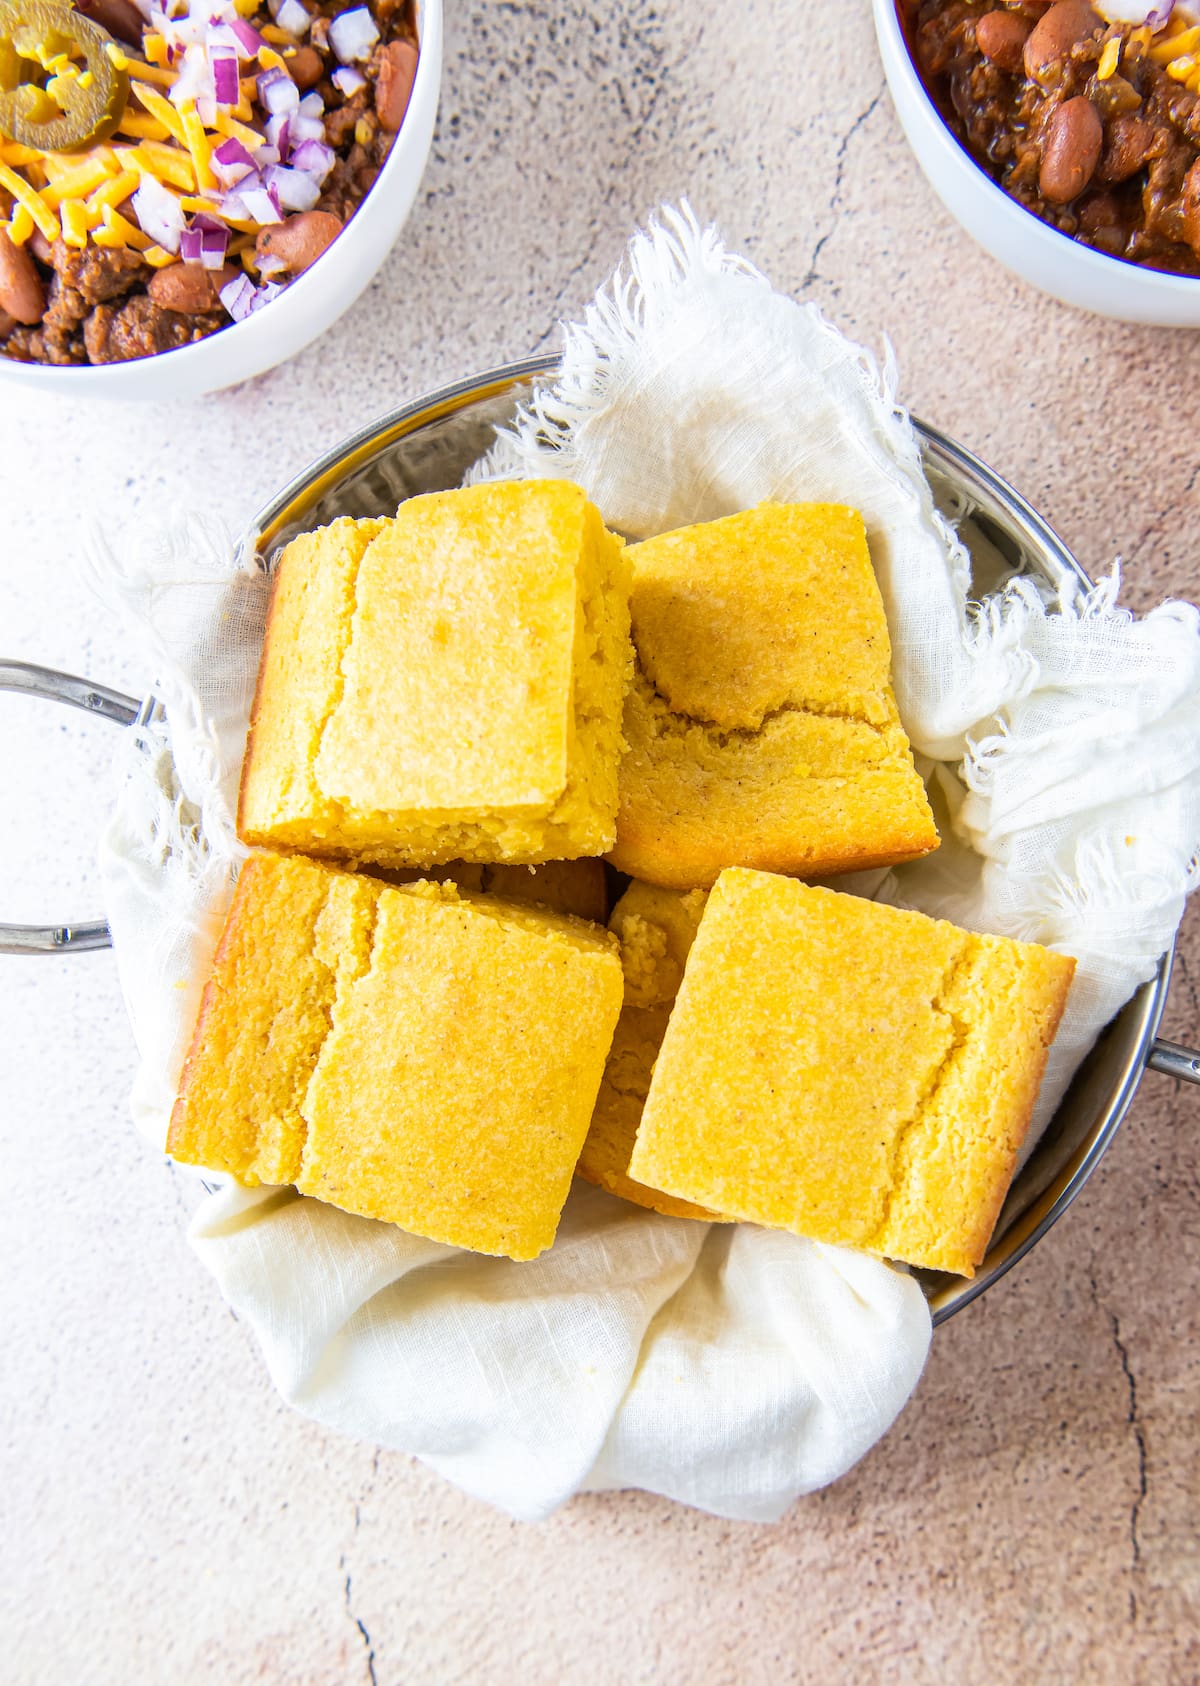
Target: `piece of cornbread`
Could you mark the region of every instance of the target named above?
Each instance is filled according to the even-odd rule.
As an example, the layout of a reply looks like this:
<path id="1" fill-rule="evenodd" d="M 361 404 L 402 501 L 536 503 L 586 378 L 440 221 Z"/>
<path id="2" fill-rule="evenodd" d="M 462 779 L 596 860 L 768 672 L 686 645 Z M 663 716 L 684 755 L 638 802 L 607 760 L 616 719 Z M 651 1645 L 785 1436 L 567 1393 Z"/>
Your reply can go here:
<path id="1" fill-rule="evenodd" d="M 969 1277 L 984 1254 L 1012 1174 L 1074 970 L 1074 960 L 1033 945 L 967 933 L 950 924 L 774 875 L 733 868 L 722 873 L 708 899 L 652 1079 L 629 1174 L 732 1216 Z"/>
<path id="2" fill-rule="evenodd" d="M 722 1222 L 721 1216 L 633 1180 L 627 1173 L 651 1076 L 707 895 L 702 889 L 682 893 L 633 881 L 614 909 L 608 926 L 620 942 L 625 983 L 624 1002 L 577 1170 L 582 1177 L 629 1201 L 669 1215 Z"/>
<path id="3" fill-rule="evenodd" d="M 934 821 L 897 712 L 890 681 L 890 640 L 860 515 L 839 505 L 764 504 L 736 516 L 667 533 L 630 548 L 636 675 L 625 705 L 624 730 L 629 749 L 620 768 L 620 801 L 613 864 L 636 878 L 672 887 L 710 886 L 723 866 L 738 864 L 812 877 L 917 858 L 938 846 Z"/>
<path id="4" fill-rule="evenodd" d="M 452 1245 L 528 1260 L 551 1244 L 584 1137 L 622 999 L 622 978 L 615 939 L 577 919 L 428 882 L 398 888 L 301 857 L 253 854 L 243 868 L 203 1000 L 170 1129 L 168 1149 L 177 1159 L 231 1173 L 244 1183 L 289 1183 L 321 1200 Z"/>
<path id="5" fill-rule="evenodd" d="M 629 679 L 628 569 L 621 540 L 609 533 L 581 490 L 565 481 L 495 483 L 411 498 L 390 521 L 337 521 L 288 545 L 279 562 L 243 770 L 238 824 L 244 841 L 362 863 L 424 867 L 453 860 L 527 863 L 602 854 L 614 842 L 623 695 Z"/>
<path id="6" fill-rule="evenodd" d="M 527 902 L 602 924 L 608 916 L 608 888 L 604 862 L 593 858 L 546 862 L 533 866 L 453 862 L 430 868 L 379 869 L 379 875 L 394 883 L 411 883 L 424 876 L 439 882 L 452 882 L 465 891 L 489 893 L 510 901 Z"/>

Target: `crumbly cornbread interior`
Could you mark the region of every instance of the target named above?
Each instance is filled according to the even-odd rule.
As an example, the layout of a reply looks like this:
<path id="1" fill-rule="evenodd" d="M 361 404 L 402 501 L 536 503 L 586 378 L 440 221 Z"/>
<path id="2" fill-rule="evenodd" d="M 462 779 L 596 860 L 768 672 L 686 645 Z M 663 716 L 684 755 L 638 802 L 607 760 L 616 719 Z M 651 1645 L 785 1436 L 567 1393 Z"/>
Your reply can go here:
<path id="1" fill-rule="evenodd" d="M 706 899 L 706 892 L 669 890 L 632 881 L 614 908 L 608 927 L 620 941 L 624 983 L 624 1002 L 601 1083 L 592 1120 L 577 1168 L 582 1177 L 633 1203 L 669 1215 L 711 1221 L 725 1221 L 718 1214 L 631 1179 L 628 1168 L 653 1070 Z"/>
<path id="2" fill-rule="evenodd" d="M 594 858 L 523 865 L 453 862 L 423 870 L 415 868 L 375 869 L 388 882 L 411 883 L 422 877 L 441 882 L 451 882 L 466 892 L 487 893 L 509 901 L 533 903 L 602 925 L 608 918 L 609 895 L 604 862 Z"/>
<path id="3" fill-rule="evenodd" d="M 630 547 L 635 675 L 625 706 L 624 729 L 628 750 L 620 769 L 620 803 L 613 863 L 639 880 L 680 888 L 711 885 L 722 867 L 738 864 L 813 877 L 916 858 L 937 847 L 936 829 L 891 690 L 888 630 L 860 515 L 840 505 L 766 503 L 738 515 L 670 532 Z"/>
<path id="4" fill-rule="evenodd" d="M 533 1258 L 551 1244 L 589 1120 L 623 993 L 615 939 L 586 923 L 541 908 L 461 893 L 452 883 L 392 886 L 299 856 L 251 855 L 242 872 L 203 1001 L 170 1130 L 168 1149 L 179 1160 L 231 1173 L 244 1183 L 286 1184 L 343 1208 L 446 1243 L 519 1259 Z"/>
<path id="5" fill-rule="evenodd" d="M 653 1075 L 629 1169 L 632 1177 L 736 1217 L 914 1264 L 970 1275 L 983 1257 L 1024 1137 L 1076 963 L 1038 946 L 965 932 L 947 923 L 778 876 L 733 868 L 722 873 L 709 896 Z"/>
<path id="6" fill-rule="evenodd" d="M 454 860 L 527 863 L 603 854 L 614 842 L 623 695 L 629 679 L 628 569 L 622 546 L 578 487 L 564 481 L 494 483 L 409 499 L 390 521 L 341 521 L 292 541 L 279 561 L 243 775 L 238 831 L 247 842 L 371 864 L 424 867 Z"/>

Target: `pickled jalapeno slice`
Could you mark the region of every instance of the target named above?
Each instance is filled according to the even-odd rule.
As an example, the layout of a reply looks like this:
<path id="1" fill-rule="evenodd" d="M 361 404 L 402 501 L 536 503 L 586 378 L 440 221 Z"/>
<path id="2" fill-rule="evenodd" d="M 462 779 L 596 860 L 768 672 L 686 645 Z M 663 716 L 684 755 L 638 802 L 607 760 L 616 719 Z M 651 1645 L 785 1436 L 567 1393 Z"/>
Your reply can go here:
<path id="1" fill-rule="evenodd" d="M 109 51 L 117 46 L 105 30 L 61 0 L 0 0 L 0 136 L 41 151 L 72 152 L 102 141 L 114 132 L 123 115 L 128 95 L 128 75 L 114 64 Z"/>

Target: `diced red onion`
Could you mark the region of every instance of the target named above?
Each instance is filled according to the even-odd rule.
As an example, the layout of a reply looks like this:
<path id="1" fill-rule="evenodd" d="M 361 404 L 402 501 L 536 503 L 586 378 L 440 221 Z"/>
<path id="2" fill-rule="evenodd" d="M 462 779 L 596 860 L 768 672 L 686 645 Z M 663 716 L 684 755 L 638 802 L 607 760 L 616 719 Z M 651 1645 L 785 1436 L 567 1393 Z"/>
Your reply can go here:
<path id="1" fill-rule="evenodd" d="M 286 159 L 291 144 L 290 127 L 291 117 L 284 112 L 269 118 L 266 125 L 267 142 L 277 150 L 281 159 Z"/>
<path id="2" fill-rule="evenodd" d="M 302 96 L 298 106 L 298 111 L 301 116 L 311 119 L 322 117 L 325 109 L 323 100 L 320 94 L 314 90 Z"/>
<path id="3" fill-rule="evenodd" d="M 358 91 L 366 85 L 367 78 L 358 70 L 350 66 L 340 66 L 332 73 L 331 80 L 347 100 Z"/>
<path id="4" fill-rule="evenodd" d="M 237 38 L 244 58 L 254 58 L 263 44 L 261 35 L 244 19 L 234 16 L 229 23 L 229 27 Z"/>
<path id="5" fill-rule="evenodd" d="M 238 58 L 236 50 L 218 47 L 210 53 L 215 99 L 218 105 L 229 108 L 237 106 L 240 96 Z"/>
<path id="6" fill-rule="evenodd" d="M 181 106 L 190 100 L 197 100 L 203 95 L 212 96 L 212 79 L 207 55 L 202 47 L 194 44 L 186 47 L 177 78 L 170 88 L 168 96 L 173 104 Z"/>
<path id="7" fill-rule="evenodd" d="M 339 60 L 343 63 L 366 60 L 379 38 L 379 32 L 368 9 L 363 5 L 337 15 L 331 22 L 329 30 L 329 42 Z"/>
<path id="8" fill-rule="evenodd" d="M 1161 29 L 1169 19 L 1174 9 L 1175 0 L 1097 0 L 1096 8 L 1109 22 L 1139 26 L 1147 25 L 1154 30 Z"/>
<path id="9" fill-rule="evenodd" d="M 268 187 L 259 187 L 247 189 L 243 184 L 240 188 L 238 195 L 244 207 L 244 218 L 262 226 L 278 223 L 283 220 L 281 206 Z"/>
<path id="10" fill-rule="evenodd" d="M 284 289 L 278 282 L 268 282 L 257 289 L 245 274 L 228 283 L 220 292 L 221 301 L 234 321 L 242 321 L 268 304 Z"/>
<path id="11" fill-rule="evenodd" d="M 211 154 L 211 164 L 213 171 L 221 185 L 226 188 L 232 187 L 256 170 L 254 158 L 237 139 L 228 139 Z"/>
<path id="12" fill-rule="evenodd" d="M 277 166 L 282 162 L 278 149 L 267 144 L 263 144 L 257 151 L 255 155 L 255 166 L 261 173 L 269 166 Z"/>
<path id="13" fill-rule="evenodd" d="M 319 184 L 310 176 L 298 169 L 291 169 L 276 166 L 266 170 L 264 182 L 268 190 L 277 196 L 281 210 L 306 211 L 314 208 L 320 197 L 321 190 Z"/>
<path id="14" fill-rule="evenodd" d="M 295 111 L 299 104 L 299 92 L 296 85 L 286 73 L 276 68 L 259 76 L 257 80 L 257 91 L 260 104 L 272 115 L 286 114 Z"/>
<path id="15" fill-rule="evenodd" d="M 254 168 L 254 158 L 240 140 L 231 137 L 224 140 L 212 153 L 213 161 L 225 167 L 241 164 L 250 168 Z"/>
<path id="16" fill-rule="evenodd" d="M 300 0 L 283 0 L 275 14 L 275 20 L 279 28 L 300 39 L 308 32 L 311 21 L 309 14 Z"/>
<path id="17" fill-rule="evenodd" d="M 186 221 L 184 213 L 177 199 L 153 177 L 145 174 L 131 200 L 132 209 L 143 232 L 168 252 L 175 254 L 179 251 L 180 236 Z"/>
<path id="18" fill-rule="evenodd" d="M 268 277 L 286 270 L 287 262 L 283 257 L 268 252 L 255 259 L 255 266 L 260 277 Z"/>
<path id="19" fill-rule="evenodd" d="M 230 235 L 227 229 L 222 228 L 218 231 L 204 229 L 201 234 L 202 244 L 201 264 L 206 269 L 216 271 L 223 267 L 227 253 Z"/>
<path id="20" fill-rule="evenodd" d="M 296 114 L 291 117 L 289 127 L 289 143 L 295 145 L 311 140 L 323 140 L 325 132 L 323 120 L 314 118 L 309 118 Z"/>
<path id="21" fill-rule="evenodd" d="M 243 321 L 253 313 L 258 290 L 245 273 L 232 279 L 220 292 L 220 300 L 230 317 L 236 322 Z"/>
<path id="22" fill-rule="evenodd" d="M 200 227 L 198 218 L 180 234 L 179 254 L 182 262 L 199 265 L 210 270 L 219 270 L 224 263 L 229 241 L 229 231 L 222 226 Z"/>
<path id="23" fill-rule="evenodd" d="M 214 18 L 205 34 L 204 45 L 211 59 L 213 52 L 223 49 L 240 54 L 241 44 L 238 37 L 231 27 L 222 21 Z"/>
<path id="24" fill-rule="evenodd" d="M 332 168 L 336 157 L 335 151 L 323 142 L 313 139 L 304 141 L 294 149 L 290 159 L 292 167 L 322 181 Z"/>

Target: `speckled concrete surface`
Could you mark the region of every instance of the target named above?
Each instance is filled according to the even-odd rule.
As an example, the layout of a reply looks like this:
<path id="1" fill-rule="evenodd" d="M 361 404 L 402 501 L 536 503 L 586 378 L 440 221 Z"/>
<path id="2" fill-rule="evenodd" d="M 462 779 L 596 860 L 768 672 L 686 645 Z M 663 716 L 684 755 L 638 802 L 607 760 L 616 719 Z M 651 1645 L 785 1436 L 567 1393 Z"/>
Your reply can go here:
<path id="1" fill-rule="evenodd" d="M 0 1215 L 5 1342 L 2 1376 L 1 1678 L 14 1682 L 547 1682 L 1180 1682 L 1200 1678 L 1200 1501 L 1198 1097 L 1150 1076 L 1100 1171 L 1069 1215 L 1016 1273 L 936 1336 L 924 1384 L 892 1434 L 839 1486 L 800 1504 L 778 1528 L 727 1525 L 640 1495 L 581 1499 L 543 1526 L 521 1528 L 467 1501 L 407 1460 L 338 1440 L 282 1407 L 251 1344 L 186 1247 L 184 1193 L 124 1121 L 134 1058 L 109 956 L 1 962 Z M 852 335 L 894 342 L 909 404 L 984 456 L 1033 500 L 1089 566 L 1124 555 L 1129 603 L 1200 594 L 1195 337 L 1090 320 L 1035 295 L 979 253 L 936 204 L 906 150 L 883 86 L 865 2 L 711 8 L 680 0 L 449 0 L 447 64 L 439 132 L 422 196 L 403 240 L 359 304 L 306 356 L 241 390 L 186 405 L 104 411 L 0 395 L 4 511 L 0 589 L 3 653 L 64 666 L 138 692 L 143 684 L 70 568 L 91 519 L 201 506 L 239 524 L 272 490 L 359 421 L 442 381 L 543 346 L 611 269 L 633 224 L 661 200 L 685 193 L 784 288 L 816 298 Z M 105 728 L 4 698 L 3 916 L 77 916 L 98 910 L 90 849 L 104 794 Z M 1200 1040 L 1200 921 L 1186 923 L 1166 1033 Z"/>

